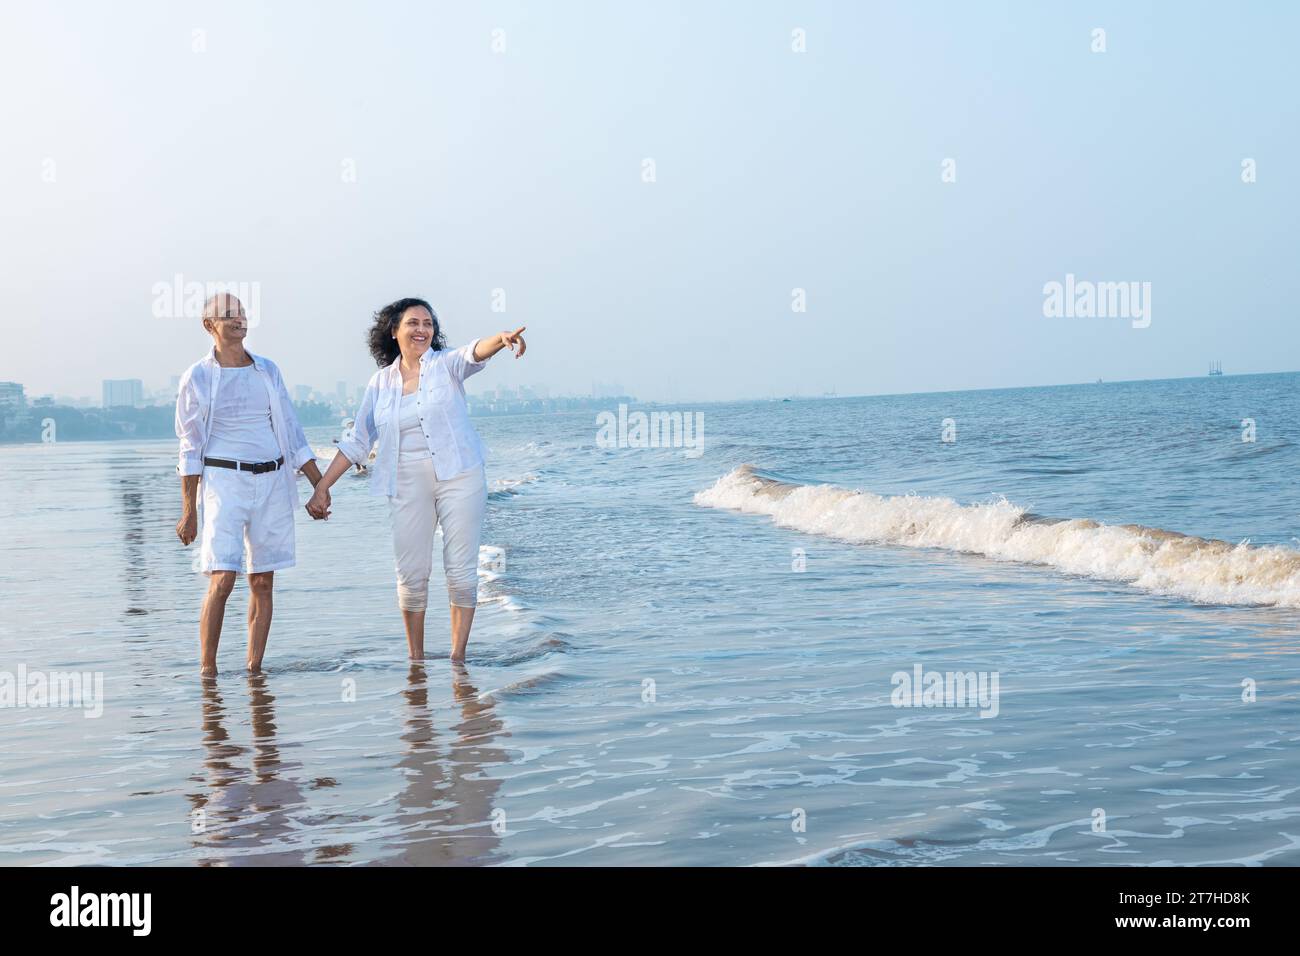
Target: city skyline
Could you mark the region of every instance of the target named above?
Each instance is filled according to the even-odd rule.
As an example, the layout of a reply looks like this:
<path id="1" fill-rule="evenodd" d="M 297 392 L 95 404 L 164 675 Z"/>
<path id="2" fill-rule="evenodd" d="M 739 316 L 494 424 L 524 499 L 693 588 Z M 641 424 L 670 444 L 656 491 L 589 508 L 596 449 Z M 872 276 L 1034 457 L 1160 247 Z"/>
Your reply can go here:
<path id="1" fill-rule="evenodd" d="M 1128 384 L 1214 377 L 1242 377 L 1295 373 L 1300 369 L 1282 369 L 1262 371 L 1222 371 L 1222 361 L 1210 359 L 1201 373 L 1160 378 L 1117 379 L 1050 383 L 1034 385 L 995 386 L 960 389 L 940 389 L 928 392 L 857 392 L 841 393 L 833 388 L 820 392 L 778 392 L 732 399 L 699 400 L 692 402 L 676 402 L 645 398 L 613 391 L 585 394 L 552 394 L 546 386 L 511 388 L 496 385 L 471 393 L 467 386 L 467 399 L 472 405 L 486 401 L 559 401 L 628 400 L 647 405 L 706 405 L 789 399 L 850 399 L 932 395 L 953 393 L 1031 389 L 1098 384 Z M 294 402 L 328 405 L 346 414 L 360 400 L 364 385 L 355 386 L 350 403 L 339 403 L 335 397 L 306 383 L 290 387 Z M 46 393 L 38 395 L 28 392 L 22 383 L 0 381 L 0 406 L 13 403 L 16 395 L 19 403 L 29 407 L 36 404 L 65 404 L 62 400 L 73 398 Z M 144 407 L 172 405 L 175 394 L 164 389 L 146 390 Z M 87 395 L 67 403 L 70 407 L 103 408 L 103 403 L 95 404 Z"/>

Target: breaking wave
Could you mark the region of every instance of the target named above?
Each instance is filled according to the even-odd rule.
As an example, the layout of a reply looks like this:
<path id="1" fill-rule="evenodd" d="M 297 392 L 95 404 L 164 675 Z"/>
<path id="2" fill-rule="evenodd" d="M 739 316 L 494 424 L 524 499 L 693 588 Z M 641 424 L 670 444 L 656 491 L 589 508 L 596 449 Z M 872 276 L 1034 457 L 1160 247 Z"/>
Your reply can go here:
<path id="1" fill-rule="evenodd" d="M 855 543 L 880 543 L 978 554 L 999 560 L 1036 564 L 1100 580 L 1126 583 L 1156 593 L 1178 596 L 1199 603 L 1289 607 L 1300 607 L 1300 552 L 1285 547 L 1236 544 L 1137 525 L 1106 525 L 1090 519 L 1057 519 L 1038 516 L 1006 500 L 964 505 L 948 498 L 911 495 L 889 497 L 828 485 L 804 485 L 762 476 L 749 465 L 742 465 L 693 497 L 697 505 L 767 515 L 780 526 Z"/>

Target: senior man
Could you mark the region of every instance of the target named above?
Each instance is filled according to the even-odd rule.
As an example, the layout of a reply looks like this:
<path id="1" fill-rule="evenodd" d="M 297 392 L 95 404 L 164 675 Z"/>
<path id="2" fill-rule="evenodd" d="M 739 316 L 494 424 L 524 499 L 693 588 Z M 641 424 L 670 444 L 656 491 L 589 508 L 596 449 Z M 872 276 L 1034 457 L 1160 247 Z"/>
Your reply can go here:
<path id="1" fill-rule="evenodd" d="M 260 671 L 272 621 L 274 573 L 296 564 L 294 519 L 297 508 L 296 472 L 304 473 L 315 486 L 321 475 L 276 364 L 244 349 L 249 324 L 243 307 L 235 296 L 223 293 L 211 297 L 204 305 L 202 322 L 213 343 L 208 354 L 189 368 L 180 379 L 176 412 L 183 511 L 175 531 L 184 546 L 200 537 L 200 570 L 210 579 L 200 618 L 200 675 L 215 677 L 217 652 L 228 597 L 241 570 L 247 570 L 249 589 L 247 670 Z"/>

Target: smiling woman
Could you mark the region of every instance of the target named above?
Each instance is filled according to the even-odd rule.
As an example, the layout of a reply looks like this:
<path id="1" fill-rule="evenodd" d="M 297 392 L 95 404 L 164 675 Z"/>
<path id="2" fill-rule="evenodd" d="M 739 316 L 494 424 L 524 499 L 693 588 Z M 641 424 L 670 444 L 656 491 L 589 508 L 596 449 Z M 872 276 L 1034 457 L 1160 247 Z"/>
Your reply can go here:
<path id="1" fill-rule="evenodd" d="M 432 340 L 427 343 L 434 351 L 446 349 L 446 342 L 436 313 L 428 302 L 418 298 L 409 297 L 396 300 L 375 313 L 373 323 L 368 333 L 368 343 L 372 356 L 381 368 L 390 364 L 400 355 L 400 349 L 397 339 L 398 329 L 406 313 L 411 309 L 412 323 L 420 308 L 427 312 L 432 321 Z"/>
<path id="2" fill-rule="evenodd" d="M 370 491 L 389 498 L 397 572 L 398 605 L 402 612 L 411 660 L 423 660 L 425 619 L 435 531 L 441 526 L 451 625 L 451 660 L 463 661 L 477 603 L 478 550 L 487 497 L 483 446 L 470 420 L 463 381 L 483 368 L 489 358 L 505 347 L 522 357 L 526 348 L 521 328 L 474 341 L 458 349 L 448 349 L 433 308 L 423 299 L 403 297 L 376 312 L 368 334 L 369 349 L 380 367 L 368 384 L 350 437 L 339 442 L 339 451 L 306 508 L 315 519 L 328 519 L 330 509 L 329 487 L 355 464 L 368 463 L 372 445 L 377 442 Z"/>

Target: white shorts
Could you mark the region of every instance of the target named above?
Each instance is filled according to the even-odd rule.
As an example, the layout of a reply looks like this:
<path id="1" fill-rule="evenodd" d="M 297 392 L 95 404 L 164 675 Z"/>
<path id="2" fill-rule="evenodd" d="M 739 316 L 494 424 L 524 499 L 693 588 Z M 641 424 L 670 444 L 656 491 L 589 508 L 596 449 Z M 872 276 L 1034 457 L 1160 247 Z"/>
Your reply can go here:
<path id="1" fill-rule="evenodd" d="M 201 544 L 200 571 L 209 575 L 215 571 L 261 573 L 292 567 L 296 562 L 294 522 L 297 506 L 294 486 L 282 470 L 257 474 L 246 471 L 205 466 L 201 479 Z"/>

